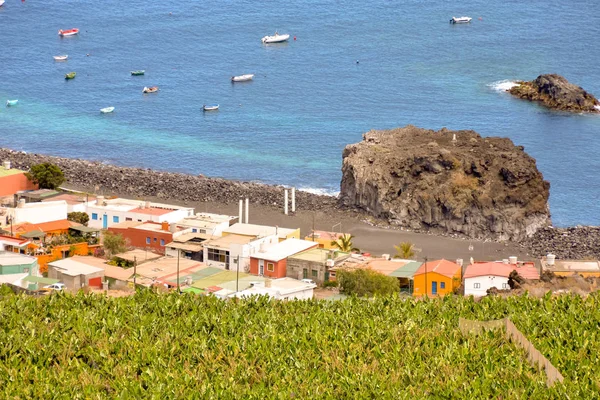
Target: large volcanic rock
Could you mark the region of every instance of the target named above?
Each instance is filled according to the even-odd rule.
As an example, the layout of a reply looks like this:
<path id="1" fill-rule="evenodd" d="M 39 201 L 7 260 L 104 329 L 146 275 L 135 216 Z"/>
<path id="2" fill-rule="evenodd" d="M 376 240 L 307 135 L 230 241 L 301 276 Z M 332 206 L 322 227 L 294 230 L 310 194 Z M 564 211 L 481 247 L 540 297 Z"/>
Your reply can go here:
<path id="1" fill-rule="evenodd" d="M 521 82 L 507 91 L 518 97 L 532 101 L 537 101 L 552 109 L 573 112 L 600 112 L 600 102 L 591 94 L 580 87 L 568 82 L 564 77 L 554 74 L 539 75 L 535 80 L 527 82 Z"/>
<path id="2" fill-rule="evenodd" d="M 418 230 L 449 233 L 459 233 L 474 237 L 487 237 L 503 240 L 518 240 L 531 235 L 539 228 L 550 224 L 548 205 L 549 184 L 538 170 L 534 159 L 525 153 L 522 146 L 515 146 L 511 140 L 503 138 L 483 138 L 474 131 L 451 131 L 444 129 L 437 132 L 408 126 L 388 131 L 372 131 L 364 134 L 362 142 L 349 145 L 344 149 L 340 200 L 347 205 L 359 206 L 376 216 L 386 218 L 392 223 Z"/>

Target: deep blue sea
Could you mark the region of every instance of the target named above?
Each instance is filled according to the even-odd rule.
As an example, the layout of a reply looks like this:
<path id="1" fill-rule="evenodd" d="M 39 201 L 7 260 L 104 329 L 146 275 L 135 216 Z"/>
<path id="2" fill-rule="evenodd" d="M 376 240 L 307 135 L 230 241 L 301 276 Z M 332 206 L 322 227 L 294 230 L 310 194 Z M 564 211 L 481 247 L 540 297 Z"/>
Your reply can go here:
<path id="1" fill-rule="evenodd" d="M 600 97 L 600 2 L 596 0 L 565 1 L 561 0 L 500 1 L 478 0 L 429 2 L 372 0 L 259 2 L 243 0 L 216 2 L 183 1 L 175 2 L 139 1 L 7 0 L 0 12 L 0 101 L 19 99 L 19 106 L 0 109 L 0 146 L 27 151 L 105 161 L 110 163 L 289 185 L 332 193 L 339 191 L 342 147 L 360 140 L 364 131 L 410 125 L 434 129 L 473 129 L 485 136 L 507 136 L 537 159 L 538 166 L 551 185 L 551 212 L 555 225 L 600 224 L 600 116 L 561 114 L 512 98 L 498 88 L 517 79 L 531 80 L 541 73 L 559 73 Z M 277 30 L 298 39 L 282 45 L 262 45 L 260 38 Z M 232 85 L 229 80 L 232 75 L 255 73 L 254 82 Z M 470 25 L 449 25 L 450 16 L 473 16 Z M 82 31 L 78 37 L 60 38 L 56 31 L 76 27 Z M 220 103 L 219 112 L 202 113 L 204 103 Z M 159 85 L 158 94 L 142 95 L 143 86 Z M 54 62 L 52 55 L 69 54 L 68 62 Z M 99 108 L 116 106 L 114 114 L 101 115 Z M 73 81 L 65 81 L 63 75 L 71 70 L 78 73 Z M 130 77 L 134 69 L 146 69 L 146 76 Z"/>

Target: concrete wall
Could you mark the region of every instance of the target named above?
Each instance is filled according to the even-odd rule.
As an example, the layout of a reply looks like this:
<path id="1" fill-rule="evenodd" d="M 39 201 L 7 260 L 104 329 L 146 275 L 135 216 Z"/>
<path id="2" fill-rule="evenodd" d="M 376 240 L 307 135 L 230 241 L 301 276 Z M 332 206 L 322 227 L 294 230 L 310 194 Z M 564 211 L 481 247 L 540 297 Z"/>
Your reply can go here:
<path id="1" fill-rule="evenodd" d="M 292 258 L 288 258 L 286 268 L 286 276 L 295 279 L 304 279 L 303 270 L 307 268 L 307 274 L 306 278 L 311 279 L 321 286 L 325 281 L 325 276 L 327 271 L 326 262 L 317 262 L 298 259 Z M 317 271 L 317 275 L 315 278 L 312 273 L 313 269 Z"/>
<path id="2" fill-rule="evenodd" d="M 62 273 L 61 270 L 52 266 L 49 266 L 48 273 L 48 277 L 54 279 L 58 279 L 60 282 L 65 284 L 66 288 L 72 290 L 77 290 L 82 288 L 82 282 L 85 286 L 89 286 L 89 280 L 95 278 L 100 277 L 104 281 L 104 271 L 99 271 L 91 274 L 85 275 L 79 275 L 73 276 L 67 275 Z"/>
<path id="3" fill-rule="evenodd" d="M 313 289 L 311 288 L 312 289 L 307 289 L 289 294 L 275 297 L 278 299 L 285 300 L 299 299 L 297 300 L 305 300 L 312 299 L 313 297 Z"/>
<path id="4" fill-rule="evenodd" d="M 500 276 L 477 276 L 479 277 L 466 278 L 464 281 L 464 295 L 483 296 L 487 295 L 486 291 L 491 288 L 495 287 L 500 290 L 506 289 L 510 289 L 508 282 L 508 278 Z M 476 284 L 479 284 L 479 288 L 475 288 Z"/>
<path id="5" fill-rule="evenodd" d="M 36 224 L 67 219 L 67 215 L 68 207 L 66 201 L 58 201 L 54 202 L 27 203 L 21 209 L 20 207 L 14 208 L 7 208 L 7 215 L 11 215 L 14 219 L 12 224 L 27 222 L 32 224 Z"/>

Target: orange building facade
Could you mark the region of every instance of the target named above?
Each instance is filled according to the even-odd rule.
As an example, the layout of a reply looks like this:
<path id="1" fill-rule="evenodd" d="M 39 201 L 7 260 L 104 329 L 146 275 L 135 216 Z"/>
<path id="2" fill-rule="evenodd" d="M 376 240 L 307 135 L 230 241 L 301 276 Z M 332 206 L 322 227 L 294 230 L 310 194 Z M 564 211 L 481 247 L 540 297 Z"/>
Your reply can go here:
<path id="1" fill-rule="evenodd" d="M 444 259 L 427 262 L 421 265 L 414 275 L 414 287 L 413 296 L 419 297 L 426 295 L 430 297 L 442 296 L 450 294 L 461 285 L 461 267 L 455 263 Z"/>
<path id="2" fill-rule="evenodd" d="M 281 278 L 286 277 L 287 267 L 287 258 L 277 261 L 270 261 L 252 257 L 250 260 L 250 274 L 257 275 L 261 275 L 266 277 L 275 278 Z"/>
<path id="3" fill-rule="evenodd" d="M 38 185 L 34 184 L 30 181 L 29 181 L 25 175 L 25 172 L 19 170 L 13 169 L 7 169 L 3 167 L 0 167 L 0 196 L 9 196 L 13 195 L 19 191 L 28 190 L 35 190 L 39 188 Z"/>
<path id="4" fill-rule="evenodd" d="M 129 245 L 136 248 L 145 249 L 151 249 L 160 254 L 165 254 L 165 245 L 173 241 L 173 234 L 169 229 L 169 223 L 162 223 L 146 222 L 142 223 L 129 221 L 114 225 L 108 228 L 110 232 L 121 235 L 127 240 Z"/>

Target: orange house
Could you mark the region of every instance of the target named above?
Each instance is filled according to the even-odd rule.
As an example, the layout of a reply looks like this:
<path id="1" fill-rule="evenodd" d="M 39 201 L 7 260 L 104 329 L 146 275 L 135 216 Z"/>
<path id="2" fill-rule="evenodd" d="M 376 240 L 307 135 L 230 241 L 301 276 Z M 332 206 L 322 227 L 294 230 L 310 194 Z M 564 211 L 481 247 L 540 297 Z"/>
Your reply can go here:
<path id="1" fill-rule="evenodd" d="M 34 184 L 25 176 L 25 172 L 17 169 L 12 169 L 10 166 L 10 162 L 6 161 L 0 168 L 0 196 L 10 196 L 15 194 L 16 192 L 26 190 L 34 190 L 38 189 L 38 185 Z"/>
<path id="2" fill-rule="evenodd" d="M 461 267 L 456 263 L 443 259 L 441 260 L 429 261 L 421 265 L 414 275 L 414 290 L 413 295 L 419 297 L 424 295 L 431 296 L 441 296 L 453 293 L 453 291 L 461 285 Z"/>
<path id="3" fill-rule="evenodd" d="M 125 221 L 109 227 L 108 231 L 116 234 L 120 234 L 128 241 L 130 246 L 142 249 L 151 249 L 161 254 L 165 255 L 165 244 L 173 242 L 173 232 L 170 231 L 170 226 L 168 222 L 157 223 L 149 221 L 147 222 Z"/>
<path id="4" fill-rule="evenodd" d="M 318 243 L 294 238 L 285 240 L 274 245 L 262 252 L 260 251 L 251 256 L 250 261 L 250 273 L 256 275 L 265 276 L 273 278 L 281 278 L 286 277 L 287 271 L 287 258 L 294 255 L 312 248 L 318 247 Z"/>

